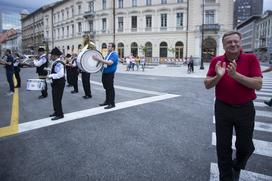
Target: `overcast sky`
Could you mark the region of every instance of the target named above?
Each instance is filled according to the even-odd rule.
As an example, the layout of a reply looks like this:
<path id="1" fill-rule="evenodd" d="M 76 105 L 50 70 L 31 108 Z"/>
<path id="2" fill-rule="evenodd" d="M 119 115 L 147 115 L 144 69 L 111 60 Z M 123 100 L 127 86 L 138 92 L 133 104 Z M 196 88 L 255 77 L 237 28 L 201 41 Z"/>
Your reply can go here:
<path id="1" fill-rule="evenodd" d="M 53 3 L 51 2 L 55 2 L 58 0 L 0 0 L 0 5 L 1 9 L 18 12 L 20 12 L 24 9 L 26 9 L 31 12 L 31 11 L 35 11 L 33 10 L 37 9 L 43 5 Z M 269 9 L 272 10 L 272 0 L 264 0 L 264 11 Z"/>

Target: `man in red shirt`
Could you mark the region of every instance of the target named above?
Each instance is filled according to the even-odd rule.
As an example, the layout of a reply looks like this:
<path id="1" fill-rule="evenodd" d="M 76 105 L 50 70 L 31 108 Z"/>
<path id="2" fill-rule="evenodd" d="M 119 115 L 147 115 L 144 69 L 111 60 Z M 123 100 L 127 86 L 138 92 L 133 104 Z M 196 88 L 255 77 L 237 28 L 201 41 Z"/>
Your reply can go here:
<path id="1" fill-rule="evenodd" d="M 262 86 L 262 75 L 259 62 L 254 54 L 246 54 L 241 51 L 241 34 L 235 31 L 231 31 L 224 34 L 222 40 L 225 53 L 224 55 L 213 58 L 210 65 L 207 75 L 204 81 L 205 87 L 208 89 L 215 87 L 215 93 L 216 99 L 215 103 L 216 135 L 217 140 L 216 145 L 220 177 L 220 181 L 228 181 L 239 180 L 240 170 L 245 168 L 247 161 L 255 149 L 252 140 L 254 127 L 255 111 L 253 101 L 256 97 L 255 90 L 260 90 Z M 236 148 L 236 158 L 232 160 L 232 141 L 233 127 L 235 128 L 236 138 L 235 146 Z"/>

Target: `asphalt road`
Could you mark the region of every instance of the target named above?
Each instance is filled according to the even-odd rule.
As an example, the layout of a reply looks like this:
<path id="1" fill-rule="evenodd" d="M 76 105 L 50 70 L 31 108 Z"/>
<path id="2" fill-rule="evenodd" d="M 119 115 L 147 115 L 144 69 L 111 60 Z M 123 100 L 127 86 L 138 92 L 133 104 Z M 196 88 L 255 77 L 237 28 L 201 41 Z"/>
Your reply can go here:
<path id="1" fill-rule="evenodd" d="M 36 78 L 35 69 L 27 68 L 21 71 L 23 83 L 19 91 L 19 133 L 0 138 L 0 181 L 20 181 L 55 180 L 60 181 L 75 180 L 82 181 L 93 180 L 156 181 L 199 181 L 210 180 L 211 163 L 217 163 L 215 147 L 212 143 L 212 135 L 214 131 L 213 116 L 213 107 L 214 95 L 213 90 L 206 90 L 203 85 L 203 78 L 196 78 L 168 77 L 126 74 L 116 74 L 115 80 L 116 90 L 116 109 L 105 111 L 102 106 L 98 108 L 98 104 L 103 102 L 105 98 L 105 93 L 101 84 L 101 73 L 91 75 L 91 87 L 93 98 L 86 100 L 82 98 L 84 94 L 80 80 L 79 94 L 71 94 L 72 87 L 65 87 L 64 95 L 62 103 L 66 121 L 61 123 L 56 122 L 51 125 L 43 125 L 51 121 L 48 117 L 52 112 L 51 89 L 49 85 L 49 96 L 44 99 L 38 99 L 40 91 L 26 91 L 26 80 L 30 78 Z M 0 100 L 1 114 L 0 127 L 9 125 L 13 98 L 5 95 L 8 88 L 5 77 L 4 69 L 0 68 L 0 87 L 1 85 Z M 272 158 L 264 155 L 254 154 L 250 160 L 247 169 L 250 171 L 266 175 L 272 176 Z M 271 132 L 256 131 L 254 137 L 267 141 L 272 142 Z M 256 118 L 268 123 L 272 121 L 270 117 Z M 22 131 L 25 123 L 29 123 L 27 130 Z M 268 107 L 263 107 L 259 110 L 272 111 Z"/>

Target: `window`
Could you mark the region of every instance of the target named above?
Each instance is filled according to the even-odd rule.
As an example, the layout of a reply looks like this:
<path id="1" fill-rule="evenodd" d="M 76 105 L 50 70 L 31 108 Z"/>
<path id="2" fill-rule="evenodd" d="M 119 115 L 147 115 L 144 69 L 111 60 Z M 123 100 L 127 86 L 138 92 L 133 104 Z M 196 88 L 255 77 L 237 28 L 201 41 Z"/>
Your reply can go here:
<path id="1" fill-rule="evenodd" d="M 82 25 L 80 21 L 78 24 L 78 33 L 81 33 L 82 31 Z"/>
<path id="2" fill-rule="evenodd" d="M 62 27 L 62 39 L 64 36 L 64 27 Z"/>
<path id="3" fill-rule="evenodd" d="M 106 0 L 102 0 L 102 9 L 106 9 Z"/>
<path id="4" fill-rule="evenodd" d="M 89 23 L 89 31 L 92 32 L 93 32 L 93 20 L 90 20 Z"/>
<path id="5" fill-rule="evenodd" d="M 177 3 L 183 3 L 183 0 L 177 0 Z"/>
<path id="6" fill-rule="evenodd" d="M 132 22 L 131 26 L 134 30 L 134 27 L 136 30 L 137 26 L 137 16 L 132 16 L 132 17 L 131 21 L 132 19 L 131 23 Z"/>
<path id="7" fill-rule="evenodd" d="M 90 12 L 94 12 L 94 2 L 92 1 L 90 2 L 89 3 L 89 10 Z"/>
<path id="8" fill-rule="evenodd" d="M 62 20 L 64 20 L 64 10 L 61 11 L 62 16 Z"/>
<path id="9" fill-rule="evenodd" d="M 148 57 L 152 57 L 152 43 L 151 42 L 147 42 L 145 45 L 146 49 L 145 56 Z"/>
<path id="10" fill-rule="evenodd" d="M 205 3 L 215 3 L 217 1 L 215 0 L 205 0 Z"/>
<path id="11" fill-rule="evenodd" d="M 106 18 L 103 18 L 102 21 L 102 31 L 106 31 L 106 25 L 107 21 L 106 23 Z"/>
<path id="12" fill-rule="evenodd" d="M 161 27 L 167 27 L 167 14 L 161 14 Z"/>
<path id="13" fill-rule="evenodd" d="M 123 17 L 118 17 L 118 31 L 123 31 Z"/>
<path id="14" fill-rule="evenodd" d="M 72 25 L 72 36 L 74 36 L 74 25 Z"/>
<path id="15" fill-rule="evenodd" d="M 74 8 L 75 7 L 71 6 L 72 16 L 74 16 Z"/>
<path id="16" fill-rule="evenodd" d="M 146 28 L 151 28 L 152 26 L 152 16 L 151 15 L 147 15 L 146 18 Z"/>
<path id="17" fill-rule="evenodd" d="M 138 54 L 138 44 L 135 42 L 134 41 L 131 45 L 131 52 L 135 58 Z"/>
<path id="18" fill-rule="evenodd" d="M 137 7 L 137 0 L 132 0 L 132 7 Z"/>
<path id="19" fill-rule="evenodd" d="M 78 5 L 78 14 L 81 14 L 81 5 Z"/>
<path id="20" fill-rule="evenodd" d="M 168 46 L 166 42 L 161 42 L 160 45 L 160 57 L 167 57 Z"/>
<path id="21" fill-rule="evenodd" d="M 60 35 L 60 29 L 58 28 L 57 30 L 58 34 L 57 38 L 59 39 Z"/>
<path id="22" fill-rule="evenodd" d="M 167 4 L 167 0 L 161 0 L 161 4 Z"/>
<path id="23" fill-rule="evenodd" d="M 205 13 L 205 24 L 214 24 L 215 22 L 215 11 L 213 10 L 206 10 Z"/>
<path id="24" fill-rule="evenodd" d="M 119 8 L 123 8 L 123 0 L 119 0 Z"/>
<path id="25" fill-rule="evenodd" d="M 66 9 L 67 18 L 69 18 L 69 9 Z"/>
<path id="26" fill-rule="evenodd" d="M 151 1 L 153 0 L 146 0 L 146 6 L 151 6 L 152 2 Z"/>
<path id="27" fill-rule="evenodd" d="M 67 33 L 66 34 L 68 38 L 69 36 L 69 26 L 67 26 Z"/>
<path id="28" fill-rule="evenodd" d="M 183 13 L 177 13 L 176 19 L 177 17 L 176 21 L 177 19 L 177 25 L 176 26 L 178 27 L 183 26 Z"/>

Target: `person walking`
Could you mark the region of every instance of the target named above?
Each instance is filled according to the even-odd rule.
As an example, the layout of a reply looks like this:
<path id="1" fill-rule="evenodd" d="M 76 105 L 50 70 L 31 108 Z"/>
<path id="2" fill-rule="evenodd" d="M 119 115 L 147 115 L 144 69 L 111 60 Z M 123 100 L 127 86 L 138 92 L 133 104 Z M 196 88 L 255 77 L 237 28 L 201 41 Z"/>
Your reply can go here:
<path id="1" fill-rule="evenodd" d="M 54 117 L 50 120 L 56 120 L 60 119 L 64 117 L 61 100 L 62 102 L 63 93 L 65 85 L 65 63 L 60 59 L 60 55 L 62 55 L 62 53 L 56 46 L 51 52 L 51 59 L 53 62 L 51 72 L 52 73 L 47 76 L 50 79 L 52 79 L 51 88 L 52 86 L 52 91 L 53 107 L 54 111 L 53 114 L 50 115 L 50 117 Z"/>
<path id="2" fill-rule="evenodd" d="M 224 55 L 213 58 L 210 65 L 207 75 L 204 81 L 205 87 L 208 89 L 215 87 L 215 108 L 216 146 L 217 152 L 219 173 L 220 181 L 234 181 L 239 180 L 240 170 L 244 169 L 249 158 L 255 149 L 252 141 L 254 128 L 255 112 L 253 101 L 256 97 L 255 90 L 260 90 L 262 86 L 262 75 L 259 62 L 254 54 L 244 54 L 241 48 L 241 34 L 236 31 L 231 31 L 224 34 L 222 38 L 223 46 L 225 53 Z M 235 129 L 236 137 L 235 148 L 236 146 L 236 157 L 232 160 L 232 142 L 233 128 Z"/>
<path id="3" fill-rule="evenodd" d="M 15 87 L 15 88 L 19 88 L 21 87 L 21 83 L 20 70 L 20 55 L 18 53 L 14 53 L 14 73 L 17 83 Z"/>
<path id="4" fill-rule="evenodd" d="M 14 83 L 13 79 L 14 67 L 13 62 L 14 64 L 14 59 L 11 54 L 11 50 L 10 49 L 6 49 L 4 58 L 3 59 L 0 63 L 4 65 L 5 65 L 7 81 L 8 81 L 10 89 L 9 93 L 6 94 L 8 95 L 13 95 L 14 93 Z"/>
<path id="5" fill-rule="evenodd" d="M 265 104 L 270 107 L 272 106 L 272 98 L 268 101 L 264 101 L 264 105 Z M 261 72 L 264 73 L 272 71 L 272 65 L 271 65 L 266 69 Z"/>
<path id="6" fill-rule="evenodd" d="M 115 50 L 115 44 L 113 43 L 109 43 L 107 49 L 108 47 L 108 53 L 105 59 L 100 59 L 98 56 L 93 56 L 93 59 L 98 61 L 102 62 L 105 66 L 103 70 L 102 77 L 102 83 L 104 88 L 106 92 L 106 100 L 101 104 L 98 105 L 101 106 L 107 106 L 103 109 L 110 109 L 115 107 L 115 99 L 114 80 L 114 76 L 117 69 L 118 61 L 118 55 L 116 51 Z"/>

